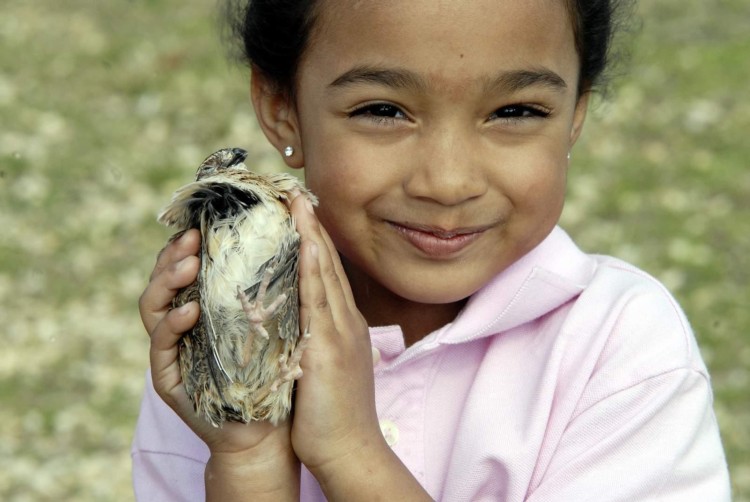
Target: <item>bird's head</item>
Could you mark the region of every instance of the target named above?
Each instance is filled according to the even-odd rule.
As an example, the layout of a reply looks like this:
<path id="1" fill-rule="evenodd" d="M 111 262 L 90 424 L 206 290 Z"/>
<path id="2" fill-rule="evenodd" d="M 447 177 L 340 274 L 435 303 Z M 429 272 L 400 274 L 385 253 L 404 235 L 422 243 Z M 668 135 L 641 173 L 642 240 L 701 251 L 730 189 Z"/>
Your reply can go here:
<path id="1" fill-rule="evenodd" d="M 196 173 L 196 181 L 215 174 L 229 168 L 239 167 L 246 158 L 248 154 L 246 150 L 239 148 L 226 148 L 217 151 L 208 156 L 200 165 Z"/>

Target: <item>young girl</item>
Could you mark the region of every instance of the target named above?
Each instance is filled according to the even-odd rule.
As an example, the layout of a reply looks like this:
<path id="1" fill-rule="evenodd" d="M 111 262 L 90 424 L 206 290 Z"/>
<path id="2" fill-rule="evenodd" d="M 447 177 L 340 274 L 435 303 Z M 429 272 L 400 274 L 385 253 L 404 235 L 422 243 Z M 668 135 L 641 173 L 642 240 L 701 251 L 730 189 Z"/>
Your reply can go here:
<path id="1" fill-rule="evenodd" d="M 196 418 L 182 386 L 176 360 L 178 339 L 199 318 L 197 304 L 169 310 L 176 291 L 196 279 L 198 236 L 194 230 L 164 248 L 139 305 L 151 339 L 151 372 L 133 446 L 134 487 L 139 500 L 301 500 L 698 501 L 729 501 L 728 475 L 714 415 L 709 379 L 690 328 L 672 297 L 651 277 L 620 260 L 582 253 L 556 224 L 562 210 L 570 152 L 582 129 L 590 93 L 605 70 L 616 0 L 486 0 L 456 1 L 254 0 L 240 13 L 237 30 L 252 68 L 252 101 L 264 134 L 292 168 L 305 168 L 306 185 L 321 199 L 317 210 L 301 195 L 291 203 L 302 241 L 300 264 L 301 319 L 308 320 L 312 338 L 300 364 L 305 375 L 298 381 L 293 419 L 277 427 L 265 423 L 210 425 Z"/>

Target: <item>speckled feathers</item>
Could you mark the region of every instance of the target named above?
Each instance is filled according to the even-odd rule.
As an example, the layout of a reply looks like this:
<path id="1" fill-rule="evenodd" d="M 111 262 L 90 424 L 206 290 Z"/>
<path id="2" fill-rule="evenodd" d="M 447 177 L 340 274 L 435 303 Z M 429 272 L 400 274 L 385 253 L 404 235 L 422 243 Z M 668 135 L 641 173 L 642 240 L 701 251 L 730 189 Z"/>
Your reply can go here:
<path id="1" fill-rule="evenodd" d="M 244 422 L 266 420 L 277 423 L 287 417 L 291 410 L 294 380 L 301 375 L 298 362 L 309 334 L 299 331 L 298 268 L 299 238 L 287 205 L 296 190 L 314 200 L 297 178 L 286 174 L 262 175 L 249 171 L 243 163 L 248 153 L 241 149 L 234 148 L 220 150 L 207 157 L 198 169 L 195 181 L 176 190 L 170 203 L 157 218 L 160 222 L 180 230 L 195 228 L 201 231 L 200 268 L 197 280 L 178 294 L 174 302 L 175 308 L 192 300 L 200 302 L 201 314 L 196 326 L 184 335 L 179 345 L 179 359 L 183 382 L 198 414 L 217 426 L 227 420 Z"/>

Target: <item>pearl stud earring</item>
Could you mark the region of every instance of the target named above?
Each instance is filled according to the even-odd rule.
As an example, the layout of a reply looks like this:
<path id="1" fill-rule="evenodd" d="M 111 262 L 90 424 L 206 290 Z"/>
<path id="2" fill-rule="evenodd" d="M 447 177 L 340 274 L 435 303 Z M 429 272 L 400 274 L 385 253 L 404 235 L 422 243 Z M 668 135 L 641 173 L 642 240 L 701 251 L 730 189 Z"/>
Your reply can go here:
<path id="1" fill-rule="evenodd" d="M 288 158 L 292 156 L 294 153 L 294 148 L 291 146 L 287 146 L 284 150 L 283 152 L 284 156 Z"/>

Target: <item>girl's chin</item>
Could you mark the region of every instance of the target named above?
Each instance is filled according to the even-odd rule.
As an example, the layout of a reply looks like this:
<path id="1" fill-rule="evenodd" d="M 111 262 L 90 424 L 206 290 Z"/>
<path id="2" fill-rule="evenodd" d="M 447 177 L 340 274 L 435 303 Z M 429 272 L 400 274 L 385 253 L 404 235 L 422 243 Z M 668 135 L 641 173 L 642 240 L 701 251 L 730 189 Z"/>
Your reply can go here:
<path id="1" fill-rule="evenodd" d="M 397 300 L 418 304 L 434 305 L 451 304 L 464 301 L 482 287 L 486 282 L 486 275 L 467 269 L 459 273 L 449 273 L 444 267 L 426 268 L 415 265 L 400 267 L 398 263 L 387 264 L 383 263 L 369 270 L 356 267 L 342 256 L 342 262 L 353 289 L 358 290 L 366 296 L 375 299 L 379 297 L 393 297 Z"/>
<path id="2" fill-rule="evenodd" d="M 447 304 L 452 304 L 464 301 L 482 287 L 479 285 L 475 288 L 468 286 L 463 287 L 455 282 L 451 284 L 436 284 L 432 281 L 427 282 L 417 282 L 406 284 L 392 284 L 388 288 L 393 294 L 410 302 L 422 304 L 436 305 Z"/>

